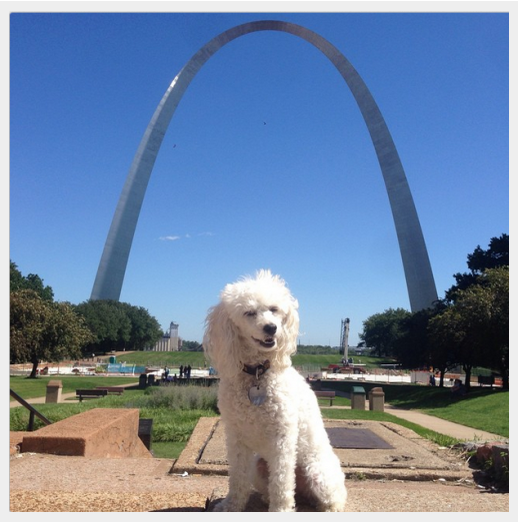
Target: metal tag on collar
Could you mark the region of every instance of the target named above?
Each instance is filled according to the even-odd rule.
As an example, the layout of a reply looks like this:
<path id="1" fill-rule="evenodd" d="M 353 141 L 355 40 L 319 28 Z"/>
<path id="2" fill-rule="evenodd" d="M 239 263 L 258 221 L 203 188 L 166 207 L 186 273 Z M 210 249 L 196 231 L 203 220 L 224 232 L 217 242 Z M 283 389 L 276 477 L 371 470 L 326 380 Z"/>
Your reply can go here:
<path id="1" fill-rule="evenodd" d="M 251 403 L 256 406 L 260 406 L 266 400 L 267 396 L 266 387 L 258 385 L 253 385 L 248 392 L 248 397 Z"/>

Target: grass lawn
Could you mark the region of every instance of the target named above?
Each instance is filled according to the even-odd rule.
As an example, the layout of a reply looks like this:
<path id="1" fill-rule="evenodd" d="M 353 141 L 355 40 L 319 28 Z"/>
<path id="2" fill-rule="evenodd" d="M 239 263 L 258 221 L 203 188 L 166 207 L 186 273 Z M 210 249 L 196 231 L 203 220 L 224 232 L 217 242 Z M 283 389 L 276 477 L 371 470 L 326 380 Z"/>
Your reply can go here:
<path id="1" fill-rule="evenodd" d="M 37 404 L 33 406 L 52 422 L 57 422 L 70 416 L 96 408 L 138 408 L 140 418 L 153 419 L 152 440 L 152 449 L 156 457 L 176 458 L 183 449 L 197 423 L 201 417 L 213 417 L 218 415 L 215 408 L 216 400 L 216 387 L 211 387 L 180 386 L 168 388 L 147 388 L 143 390 L 136 388 L 129 388 L 121 395 L 112 395 L 102 398 L 89 400 L 79 404 L 60 403 L 54 404 Z M 10 408 L 10 431 L 27 431 L 29 412 L 23 407 Z M 44 426 L 39 419 L 35 419 L 35 425 L 36 429 Z"/>
<path id="2" fill-rule="evenodd" d="M 436 408 L 427 408 L 423 410 L 425 413 L 460 424 L 489 432 L 505 437 L 509 437 L 509 392 L 496 391 L 492 393 L 487 393 L 487 388 L 480 390 L 485 393 L 476 392 L 452 404 Z"/>
<path id="3" fill-rule="evenodd" d="M 53 422 L 92 408 L 103 407 L 140 408 L 140 418 L 153 418 L 152 449 L 156 457 L 177 458 L 201 416 L 218 416 L 215 403 L 206 404 L 202 399 L 207 392 L 214 399 L 211 388 L 192 387 L 191 394 L 187 399 L 197 401 L 193 404 L 203 408 L 187 407 L 185 401 L 182 408 L 170 398 L 159 397 L 154 388 L 143 390 L 129 387 L 122 396 L 111 395 L 101 399 L 91 400 L 78 404 L 43 404 L 34 406 Z M 375 386 L 383 386 L 386 403 L 399 407 L 413 409 L 451 421 L 509 438 L 509 392 L 474 386 L 466 397 L 460 400 L 451 400 L 449 389 L 408 384 L 395 384 L 363 383 L 355 381 L 332 382 L 323 382 L 321 388 L 349 393 L 352 384 L 363 385 L 367 393 Z M 64 375 L 32 379 L 14 376 L 10 377 L 10 387 L 24 399 L 44 397 L 49 380 L 61 380 L 64 393 L 74 393 L 76 389 L 85 389 L 113 385 L 138 384 L 138 377 L 113 377 Z M 395 422 L 413 430 L 421 436 L 445 446 L 456 443 L 455 439 L 434 432 L 384 412 L 371 412 L 333 408 L 337 406 L 350 406 L 349 398 L 336 396 L 331 408 L 326 400 L 319 400 L 322 413 L 326 418 L 349 419 L 368 419 Z M 124 355 L 124 360 L 129 363 L 172 366 L 182 364 L 190 364 L 194 367 L 204 365 L 204 355 L 199 352 L 178 352 L 166 353 L 137 352 Z M 293 364 L 319 367 L 340 361 L 340 355 L 295 355 Z M 29 414 L 26 409 L 18 407 L 10 410 L 10 430 L 27 430 Z M 158 355 L 162 361 L 159 365 L 153 355 Z M 179 361 L 172 361 L 171 354 Z M 145 357 L 150 362 L 142 362 Z"/>
<path id="4" fill-rule="evenodd" d="M 363 386 L 367 394 L 375 386 L 381 386 L 385 394 L 385 402 L 397 407 L 415 410 L 467 426 L 505 437 L 509 437 L 509 391 L 495 390 L 473 386 L 467 396 L 459 400 L 452 400 L 449 388 L 442 388 L 411 384 L 386 384 L 349 381 L 331 382 L 322 382 L 322 390 L 333 389 L 337 391 L 350 392 L 351 386 Z"/>
<path id="5" fill-rule="evenodd" d="M 166 352 L 134 351 L 121 354 L 117 357 L 118 362 L 125 361 L 129 364 L 148 366 L 165 367 L 165 366 L 176 367 L 189 364 L 193 367 L 201 367 L 208 366 L 209 362 L 206 358 L 203 352 Z M 301 354 L 295 354 L 292 358 L 293 366 L 313 366 L 318 369 L 332 364 L 340 363 L 343 357 L 339 354 L 329 355 Z M 390 359 L 367 356 L 350 356 L 356 363 L 365 363 L 367 368 L 379 368 L 382 363 L 391 362 Z"/>
<path id="6" fill-rule="evenodd" d="M 30 379 L 25 377 L 15 376 L 10 376 L 10 388 L 25 399 L 45 397 L 47 385 L 50 380 L 60 380 L 63 386 L 62 393 L 75 393 L 75 389 L 91 389 L 100 386 L 111 386 L 138 383 L 138 377 L 117 377 L 83 376 L 71 375 L 57 376 L 44 376 L 34 379 Z M 14 400 L 11 396 L 10 401 Z"/>

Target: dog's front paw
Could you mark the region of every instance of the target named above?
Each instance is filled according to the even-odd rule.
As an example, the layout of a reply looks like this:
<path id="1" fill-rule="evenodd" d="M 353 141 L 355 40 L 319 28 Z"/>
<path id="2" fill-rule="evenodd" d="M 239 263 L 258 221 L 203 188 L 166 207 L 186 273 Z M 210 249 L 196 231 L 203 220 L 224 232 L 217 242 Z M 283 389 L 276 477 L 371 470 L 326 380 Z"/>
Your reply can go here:
<path id="1" fill-rule="evenodd" d="M 240 506 L 233 500 L 227 497 L 215 505 L 213 509 L 214 512 L 242 512 L 244 508 Z"/>
<path id="2" fill-rule="evenodd" d="M 270 507 L 269 510 L 269 512 L 296 512 L 295 508 L 293 507 L 278 508 L 276 507 Z"/>

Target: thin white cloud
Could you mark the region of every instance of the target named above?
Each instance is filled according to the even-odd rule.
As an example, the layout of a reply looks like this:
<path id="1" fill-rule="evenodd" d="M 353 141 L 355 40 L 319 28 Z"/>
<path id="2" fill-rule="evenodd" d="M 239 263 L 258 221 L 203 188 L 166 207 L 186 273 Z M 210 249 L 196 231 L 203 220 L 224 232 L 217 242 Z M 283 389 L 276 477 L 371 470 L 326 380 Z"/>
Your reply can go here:
<path id="1" fill-rule="evenodd" d="M 162 241 L 175 241 L 181 238 L 182 237 L 174 235 L 171 235 L 167 236 L 161 236 L 159 239 Z"/>
<path id="2" fill-rule="evenodd" d="M 183 236 L 177 235 L 171 235 L 163 236 L 159 237 L 159 240 L 168 242 L 169 241 L 175 241 L 179 240 L 183 238 L 189 239 L 193 237 L 189 234 L 188 233 Z M 202 232 L 197 234 L 196 237 L 200 237 L 213 236 L 215 235 L 211 232 L 207 231 L 208 232 Z"/>

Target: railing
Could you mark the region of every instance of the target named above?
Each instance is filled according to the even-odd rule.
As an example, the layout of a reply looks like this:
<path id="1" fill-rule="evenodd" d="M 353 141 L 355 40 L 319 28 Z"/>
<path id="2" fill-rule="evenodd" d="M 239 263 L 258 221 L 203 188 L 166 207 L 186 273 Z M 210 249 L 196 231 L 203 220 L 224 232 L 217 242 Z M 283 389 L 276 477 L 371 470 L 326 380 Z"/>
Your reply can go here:
<path id="1" fill-rule="evenodd" d="M 34 431 L 34 416 L 38 417 L 44 424 L 48 425 L 52 424 L 51 421 L 44 416 L 37 410 L 20 396 L 15 392 L 10 388 L 10 395 L 16 400 L 30 412 L 29 421 L 27 431 Z"/>

